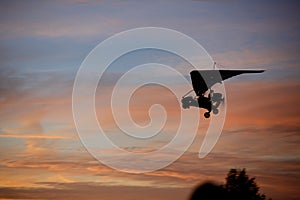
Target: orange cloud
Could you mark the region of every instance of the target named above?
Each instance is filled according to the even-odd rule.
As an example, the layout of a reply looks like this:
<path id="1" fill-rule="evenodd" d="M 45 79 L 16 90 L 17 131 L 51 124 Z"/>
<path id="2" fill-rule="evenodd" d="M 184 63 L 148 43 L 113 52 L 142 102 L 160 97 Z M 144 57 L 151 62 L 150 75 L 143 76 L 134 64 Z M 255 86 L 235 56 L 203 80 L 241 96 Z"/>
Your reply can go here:
<path id="1" fill-rule="evenodd" d="M 237 82 L 235 83 L 226 83 L 227 105 L 227 112 L 226 125 L 229 126 L 243 127 L 252 126 L 272 126 L 279 125 L 292 126 L 299 124 L 300 118 L 298 114 L 300 110 L 298 103 L 298 99 L 300 99 L 300 95 L 297 91 L 300 85 L 300 83 L 296 82 Z"/>

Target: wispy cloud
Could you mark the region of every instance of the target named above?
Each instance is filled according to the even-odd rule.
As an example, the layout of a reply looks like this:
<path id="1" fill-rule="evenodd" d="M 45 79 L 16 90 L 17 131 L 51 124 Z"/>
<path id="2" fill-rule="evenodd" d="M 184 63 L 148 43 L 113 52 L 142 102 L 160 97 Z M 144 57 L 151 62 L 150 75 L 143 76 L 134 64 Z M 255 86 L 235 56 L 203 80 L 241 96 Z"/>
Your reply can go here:
<path id="1" fill-rule="evenodd" d="M 6 134 L 0 134 L 0 138 L 16 138 L 31 139 L 65 139 L 69 138 L 65 136 L 59 136 L 43 135 L 16 135 L 8 134 L 10 135 Z"/>
<path id="2" fill-rule="evenodd" d="M 160 200 L 172 198 L 175 199 L 187 199 L 189 195 L 190 189 L 173 188 L 169 188 L 155 189 L 147 187 L 139 186 L 141 187 L 119 186 L 111 187 L 99 185 L 91 183 L 45 183 L 52 188 L 0 188 L 1 198 L 25 198 L 32 199 L 30 198 L 49 199 L 80 199 L 87 198 L 92 200 L 101 198 L 102 199 L 119 199 L 121 193 L 123 199 L 126 200 L 133 199 L 131 198 L 137 199 L 141 198 L 146 200 L 155 199 Z"/>

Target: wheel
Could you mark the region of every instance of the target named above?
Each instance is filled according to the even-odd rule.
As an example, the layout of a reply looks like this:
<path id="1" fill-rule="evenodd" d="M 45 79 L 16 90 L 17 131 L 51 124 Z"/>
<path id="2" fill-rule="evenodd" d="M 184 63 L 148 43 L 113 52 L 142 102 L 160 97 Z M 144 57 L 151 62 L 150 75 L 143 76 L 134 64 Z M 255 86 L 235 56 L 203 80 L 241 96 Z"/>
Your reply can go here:
<path id="1" fill-rule="evenodd" d="M 211 113 L 208 112 L 204 113 L 204 117 L 207 118 L 211 117 L 210 116 L 210 114 Z"/>
<path id="2" fill-rule="evenodd" d="M 217 109 L 213 109 L 213 114 L 217 115 L 219 112 L 219 110 Z"/>

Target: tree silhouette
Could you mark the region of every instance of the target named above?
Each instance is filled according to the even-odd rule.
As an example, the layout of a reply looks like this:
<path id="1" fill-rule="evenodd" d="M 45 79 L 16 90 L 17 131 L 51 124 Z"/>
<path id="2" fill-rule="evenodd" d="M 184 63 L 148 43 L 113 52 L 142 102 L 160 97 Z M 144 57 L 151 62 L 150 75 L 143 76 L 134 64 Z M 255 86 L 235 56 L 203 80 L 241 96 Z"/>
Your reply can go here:
<path id="1" fill-rule="evenodd" d="M 190 200 L 266 200 L 266 196 L 259 193 L 259 188 L 256 182 L 255 183 L 255 178 L 250 178 L 246 173 L 245 169 L 239 170 L 241 169 L 232 169 L 227 173 L 226 181 L 225 185 L 217 185 L 209 182 L 201 184 L 195 189 L 190 198 Z"/>
<path id="2" fill-rule="evenodd" d="M 256 181 L 255 183 L 255 178 L 249 178 L 247 174 L 245 169 L 239 170 L 235 169 L 231 169 L 227 175 L 226 180 L 226 184 L 223 186 L 228 193 L 232 200 L 242 200 L 240 199 L 247 200 L 265 200 L 266 198 L 265 194 L 260 194 L 259 191 L 259 186 L 258 188 Z"/>
<path id="3" fill-rule="evenodd" d="M 225 200 L 229 199 L 228 195 L 225 189 L 221 186 L 217 185 L 213 183 L 207 182 L 208 183 L 204 183 L 198 186 L 193 193 L 190 198 L 190 200 Z"/>

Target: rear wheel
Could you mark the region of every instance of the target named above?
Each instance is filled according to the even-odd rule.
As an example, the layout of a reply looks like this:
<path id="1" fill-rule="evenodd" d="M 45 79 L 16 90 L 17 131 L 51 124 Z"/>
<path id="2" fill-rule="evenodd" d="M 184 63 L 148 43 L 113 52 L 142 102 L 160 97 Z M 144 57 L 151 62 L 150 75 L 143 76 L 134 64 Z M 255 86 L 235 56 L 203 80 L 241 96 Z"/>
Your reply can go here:
<path id="1" fill-rule="evenodd" d="M 219 112 L 219 110 L 217 109 L 213 109 L 213 114 L 217 115 Z"/>

